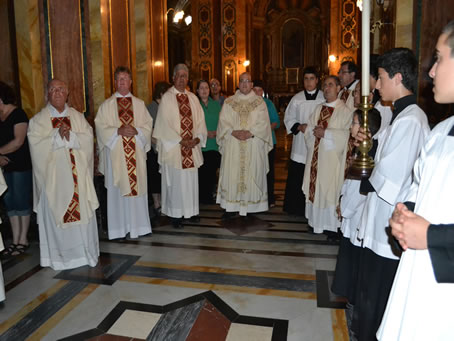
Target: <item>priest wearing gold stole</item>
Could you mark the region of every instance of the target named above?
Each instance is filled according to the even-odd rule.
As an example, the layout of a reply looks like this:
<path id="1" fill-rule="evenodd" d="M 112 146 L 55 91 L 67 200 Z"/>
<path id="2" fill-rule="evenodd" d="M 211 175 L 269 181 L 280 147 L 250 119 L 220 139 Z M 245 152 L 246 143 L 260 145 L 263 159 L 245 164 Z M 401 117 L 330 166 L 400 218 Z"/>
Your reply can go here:
<path id="1" fill-rule="evenodd" d="M 306 143 L 308 151 L 303 183 L 303 191 L 306 197 L 306 214 L 309 224 L 313 228 L 315 233 L 321 233 L 325 231 L 337 232 L 340 222 L 336 212 L 336 208 L 344 178 L 344 170 L 349 137 L 349 128 L 352 122 L 353 112 L 342 100 L 337 98 L 340 88 L 340 82 L 337 76 L 327 76 L 322 87 L 326 102 L 319 105 L 309 119 L 305 134 Z M 328 232 L 328 237 L 336 238 Z"/>
<path id="2" fill-rule="evenodd" d="M 41 266 L 49 266 L 55 270 L 69 269 L 85 265 L 96 266 L 99 255 L 99 246 L 95 210 L 99 206 L 93 183 L 93 130 L 82 114 L 67 105 L 68 89 L 63 81 L 55 79 L 48 83 L 48 104 L 29 121 L 28 136 L 33 169 L 34 197 L 34 210 L 37 214 L 37 220 L 39 228 L 40 252 L 40 260 Z"/>
<path id="3" fill-rule="evenodd" d="M 116 92 L 109 98 L 103 102 L 99 109 L 95 120 L 99 157 L 99 170 L 105 177 L 105 185 L 107 189 L 108 223 L 108 239 L 124 238 L 129 233 L 130 237 L 134 238 L 151 233 L 151 226 L 148 207 L 146 156 L 151 147 L 152 118 L 149 114 L 143 101 L 132 95 L 130 91 L 132 83 L 131 73 L 128 68 L 119 65 L 114 74 Z"/>
<path id="4" fill-rule="evenodd" d="M 183 64 L 179 64 L 174 67 L 173 77 L 174 85 L 162 96 L 158 111 L 157 119 L 153 136 L 157 140 L 158 160 L 162 177 L 162 213 L 172 218 L 172 224 L 174 228 L 182 228 L 183 218 L 190 218 L 195 222 L 199 221 L 198 169 L 203 163 L 203 158 L 201 148 L 205 146 L 207 137 L 207 132 L 203 110 L 197 97 L 186 89 L 189 73 L 187 66 Z"/>
<path id="5" fill-rule="evenodd" d="M 222 156 L 217 197 L 217 201 L 226 211 L 223 216 L 223 220 L 234 216 L 236 211 L 242 216 L 246 216 L 250 212 L 260 212 L 268 210 L 267 174 L 269 170 L 268 153 L 273 147 L 270 123 L 267 107 L 263 99 L 252 91 L 253 83 L 249 73 L 242 73 L 239 79 L 239 89 L 234 95 L 225 100 L 220 116 L 216 137 L 220 152 Z"/>

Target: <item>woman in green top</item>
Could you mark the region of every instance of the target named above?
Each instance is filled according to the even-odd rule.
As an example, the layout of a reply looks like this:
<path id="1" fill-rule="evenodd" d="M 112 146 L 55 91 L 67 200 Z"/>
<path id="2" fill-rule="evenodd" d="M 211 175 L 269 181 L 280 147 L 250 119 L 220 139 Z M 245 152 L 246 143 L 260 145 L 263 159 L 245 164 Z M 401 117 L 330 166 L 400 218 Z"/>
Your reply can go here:
<path id="1" fill-rule="evenodd" d="M 213 197 L 217 180 L 216 174 L 220 164 L 220 155 L 216 141 L 216 133 L 221 107 L 218 101 L 213 100 L 210 96 L 210 88 L 209 83 L 205 80 L 200 80 L 197 85 L 197 94 L 198 96 L 205 115 L 205 120 L 208 132 L 206 146 L 202 150 L 204 161 L 203 165 L 199 169 L 199 193 L 200 203 L 205 204 L 215 204 Z"/>

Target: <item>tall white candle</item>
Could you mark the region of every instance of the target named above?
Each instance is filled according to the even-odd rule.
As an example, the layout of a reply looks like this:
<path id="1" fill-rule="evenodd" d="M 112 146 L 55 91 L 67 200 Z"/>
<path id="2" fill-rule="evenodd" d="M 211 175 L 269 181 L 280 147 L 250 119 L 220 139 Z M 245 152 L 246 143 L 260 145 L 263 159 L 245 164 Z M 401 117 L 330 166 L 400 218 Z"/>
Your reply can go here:
<path id="1" fill-rule="evenodd" d="M 362 20 L 361 35 L 362 33 L 361 48 L 362 63 L 361 76 L 361 96 L 368 96 L 370 92 L 370 77 L 369 79 L 370 67 L 370 15 L 371 11 L 370 2 L 372 0 L 363 0 Z"/>

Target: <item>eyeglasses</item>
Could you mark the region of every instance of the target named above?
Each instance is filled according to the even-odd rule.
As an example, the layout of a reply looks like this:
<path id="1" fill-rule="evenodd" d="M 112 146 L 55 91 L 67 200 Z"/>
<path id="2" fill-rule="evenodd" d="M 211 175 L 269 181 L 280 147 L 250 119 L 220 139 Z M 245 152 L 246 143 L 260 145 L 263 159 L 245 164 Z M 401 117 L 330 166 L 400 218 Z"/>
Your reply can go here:
<path id="1" fill-rule="evenodd" d="M 248 79 L 240 79 L 239 82 L 242 83 L 252 83 L 252 81 Z"/>
<path id="2" fill-rule="evenodd" d="M 67 91 L 68 90 L 64 87 L 51 87 L 49 90 L 50 93 L 55 93 L 57 92 L 62 93 L 66 93 Z"/>
<path id="3" fill-rule="evenodd" d="M 219 84 L 215 83 L 211 84 L 211 86 L 212 88 L 220 86 Z"/>

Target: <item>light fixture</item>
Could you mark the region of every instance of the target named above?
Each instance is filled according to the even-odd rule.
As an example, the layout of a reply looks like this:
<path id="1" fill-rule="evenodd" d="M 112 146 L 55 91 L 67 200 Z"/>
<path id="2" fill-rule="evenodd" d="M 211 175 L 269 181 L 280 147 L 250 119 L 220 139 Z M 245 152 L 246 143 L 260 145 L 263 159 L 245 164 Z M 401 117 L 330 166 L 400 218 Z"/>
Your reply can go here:
<path id="1" fill-rule="evenodd" d="M 163 62 L 162 64 L 162 61 L 155 61 L 154 64 L 154 66 L 158 67 L 162 66 Z"/>
<path id="2" fill-rule="evenodd" d="M 184 20 L 187 26 L 189 26 L 192 22 L 192 16 L 190 15 L 188 15 Z"/>
<path id="3" fill-rule="evenodd" d="M 363 1 L 361 0 L 357 0 L 356 4 L 360 11 L 362 11 L 363 7 Z M 377 0 L 378 3 L 379 0 Z"/>
<path id="4" fill-rule="evenodd" d="M 174 16 L 173 21 L 174 23 L 178 23 L 184 16 L 184 12 L 185 11 L 181 10 L 177 12 L 176 12 Z"/>
<path id="5" fill-rule="evenodd" d="M 330 62 L 334 63 L 337 59 L 337 57 L 335 55 L 331 54 L 328 58 Z"/>
<path id="6" fill-rule="evenodd" d="M 250 65 L 250 61 L 249 60 L 245 60 L 243 64 L 246 68 L 247 67 Z"/>

